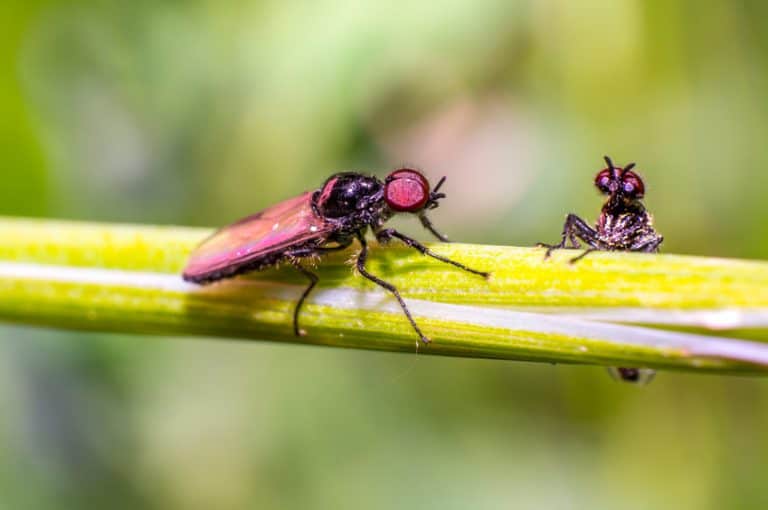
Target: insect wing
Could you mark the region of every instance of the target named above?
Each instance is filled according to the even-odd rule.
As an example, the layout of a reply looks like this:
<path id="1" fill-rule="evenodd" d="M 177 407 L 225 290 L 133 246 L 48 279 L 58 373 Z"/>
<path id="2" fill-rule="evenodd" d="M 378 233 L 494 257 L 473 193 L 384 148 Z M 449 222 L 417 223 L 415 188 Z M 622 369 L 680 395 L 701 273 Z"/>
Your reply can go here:
<path id="1" fill-rule="evenodd" d="M 201 282 L 236 273 L 243 266 L 257 266 L 260 259 L 267 264 L 287 248 L 315 239 L 320 239 L 331 230 L 331 225 L 315 214 L 311 206 L 311 192 L 307 192 L 294 198 L 286 200 L 217 231 L 199 245 L 191 255 L 183 274 L 186 280 Z"/>

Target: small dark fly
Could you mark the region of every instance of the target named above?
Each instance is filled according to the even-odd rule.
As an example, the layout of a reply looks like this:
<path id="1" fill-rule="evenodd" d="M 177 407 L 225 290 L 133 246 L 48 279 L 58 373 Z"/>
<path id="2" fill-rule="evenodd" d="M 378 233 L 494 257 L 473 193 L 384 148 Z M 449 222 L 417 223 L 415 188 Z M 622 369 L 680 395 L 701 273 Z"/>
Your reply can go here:
<path id="1" fill-rule="evenodd" d="M 402 168 L 391 172 L 384 180 L 354 172 L 337 173 L 328 178 L 321 188 L 286 200 L 219 230 L 205 240 L 191 255 L 183 274 L 185 280 L 200 284 L 207 284 L 248 272 L 262 270 L 284 262 L 289 263 L 308 279 L 309 283 L 296 304 L 293 316 L 294 333 L 298 336 L 306 334 L 299 326 L 299 315 L 302 304 L 318 282 L 318 276 L 302 265 L 302 259 L 345 249 L 356 239 L 362 248 L 356 259 L 356 266 L 360 274 L 393 294 L 421 341 L 428 344 L 429 339 L 422 333 L 397 289 L 393 285 L 370 273 L 366 268 L 368 248 L 365 236 L 369 226 L 381 244 L 396 239 L 428 256 L 487 279 L 489 273 L 473 269 L 433 252 L 418 241 L 390 228 L 383 228 L 384 223 L 397 213 L 415 213 L 425 228 L 441 241 L 448 242 L 447 238 L 435 229 L 426 213 L 437 207 L 446 194 L 438 192 L 445 181 L 444 176 L 432 190 L 428 181 L 418 170 Z"/>
<path id="2" fill-rule="evenodd" d="M 595 227 L 591 227 L 582 219 L 574 214 L 568 214 L 564 226 L 560 243 L 553 245 L 539 243 L 539 245 L 548 248 L 546 256 L 556 249 L 568 248 L 581 249 L 580 241 L 590 246 L 585 252 L 571 260 L 575 262 L 594 251 L 633 251 L 651 253 L 657 252 L 664 238 L 653 227 L 652 217 L 646 210 L 642 202 L 645 192 L 644 182 L 638 174 L 632 170 L 636 163 L 631 163 L 623 168 L 614 166 L 610 158 L 605 156 L 607 167 L 598 173 L 595 179 L 595 185 L 601 193 L 608 196 Z"/>
<path id="3" fill-rule="evenodd" d="M 538 243 L 547 249 L 546 258 L 556 249 L 568 248 L 581 249 L 581 241 L 589 247 L 582 253 L 570 261 L 574 263 L 594 251 L 630 251 L 652 253 L 658 252 L 663 238 L 654 228 L 651 214 L 647 212 L 642 202 L 645 192 L 645 185 L 640 176 L 633 170 L 635 163 L 630 163 L 623 168 L 615 166 L 609 156 L 604 156 L 607 167 L 598 172 L 595 178 L 595 185 L 601 193 L 608 196 L 595 227 L 591 227 L 582 219 L 574 214 L 568 214 L 563 229 L 560 243 L 553 245 Z M 645 368 L 627 368 L 622 367 L 609 369 L 614 377 L 627 382 L 640 383 L 650 382 L 655 372 Z"/>

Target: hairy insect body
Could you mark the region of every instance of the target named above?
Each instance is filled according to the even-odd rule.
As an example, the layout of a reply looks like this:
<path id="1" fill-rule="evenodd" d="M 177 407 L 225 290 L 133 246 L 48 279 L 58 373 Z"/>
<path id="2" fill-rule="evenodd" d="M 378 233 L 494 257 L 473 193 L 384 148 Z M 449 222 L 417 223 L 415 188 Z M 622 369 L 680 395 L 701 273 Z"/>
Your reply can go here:
<path id="1" fill-rule="evenodd" d="M 609 251 L 628 251 L 657 252 L 663 239 L 654 228 L 652 216 L 646 211 L 627 211 L 617 212 L 604 209 L 596 225 L 598 249 Z"/>

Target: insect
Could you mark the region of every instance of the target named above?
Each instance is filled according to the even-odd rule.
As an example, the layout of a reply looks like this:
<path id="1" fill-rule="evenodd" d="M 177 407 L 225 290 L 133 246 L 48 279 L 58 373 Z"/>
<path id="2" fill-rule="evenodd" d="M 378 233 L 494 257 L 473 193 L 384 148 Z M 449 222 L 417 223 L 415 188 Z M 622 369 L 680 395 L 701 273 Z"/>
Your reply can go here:
<path id="1" fill-rule="evenodd" d="M 620 381 L 635 384 L 642 385 L 650 383 L 655 376 L 655 370 L 647 368 L 623 367 L 609 367 L 608 370 L 611 376 Z"/>
<path id="2" fill-rule="evenodd" d="M 570 242 L 570 248 L 580 249 L 580 240 L 589 246 L 586 251 L 570 261 L 575 262 L 594 251 L 634 251 L 650 253 L 657 252 L 664 238 L 654 229 L 651 216 L 646 210 L 642 202 L 645 192 L 645 185 L 640 176 L 632 170 L 636 163 L 631 163 L 623 168 L 615 166 L 609 157 L 605 155 L 604 159 L 608 166 L 596 175 L 595 184 L 599 191 L 608 196 L 594 229 L 583 220 L 574 214 L 568 214 L 563 228 L 561 242 L 555 245 L 541 243 L 537 245 L 547 248 L 546 258 L 556 249 L 568 248 L 567 243 Z"/>
<path id="3" fill-rule="evenodd" d="M 489 273 L 473 269 L 436 253 L 419 242 L 391 228 L 383 228 L 384 223 L 397 213 L 416 214 L 425 228 L 441 241 L 448 242 L 447 238 L 435 229 L 426 212 L 436 208 L 446 195 L 439 191 L 445 181 L 444 176 L 432 190 L 428 181 L 419 171 L 409 168 L 400 168 L 390 173 L 384 180 L 354 172 L 337 173 L 329 177 L 320 188 L 286 200 L 219 230 L 206 239 L 191 255 L 183 274 L 185 280 L 200 284 L 207 284 L 247 272 L 262 270 L 286 261 L 310 281 L 294 307 L 293 322 L 294 335 L 300 336 L 306 334 L 299 326 L 299 314 L 302 305 L 319 280 L 317 275 L 302 265 L 302 259 L 345 249 L 356 239 L 361 247 L 355 263 L 359 274 L 393 294 L 421 341 L 429 342 L 413 318 L 405 302 L 395 286 L 370 273 L 366 268 L 368 246 L 365 236 L 369 226 L 382 245 L 396 239 L 427 256 L 488 279 Z"/>
<path id="4" fill-rule="evenodd" d="M 580 240 L 590 247 L 570 261 L 574 263 L 594 251 L 633 251 L 651 253 L 657 252 L 664 238 L 653 227 L 652 219 L 642 202 L 645 192 L 645 186 L 641 177 L 633 169 L 636 163 L 630 163 L 623 168 L 615 166 L 609 156 L 604 156 L 607 167 L 598 172 L 594 180 L 595 185 L 601 193 L 608 196 L 595 227 L 591 227 L 579 217 L 573 214 L 568 214 L 563 229 L 560 243 L 553 245 L 538 243 L 547 248 L 546 257 L 550 256 L 553 250 L 569 247 L 576 249 L 581 247 Z M 620 367 L 608 369 L 613 376 L 626 382 L 639 383 L 649 382 L 653 377 L 654 371 L 646 368 L 628 368 Z"/>

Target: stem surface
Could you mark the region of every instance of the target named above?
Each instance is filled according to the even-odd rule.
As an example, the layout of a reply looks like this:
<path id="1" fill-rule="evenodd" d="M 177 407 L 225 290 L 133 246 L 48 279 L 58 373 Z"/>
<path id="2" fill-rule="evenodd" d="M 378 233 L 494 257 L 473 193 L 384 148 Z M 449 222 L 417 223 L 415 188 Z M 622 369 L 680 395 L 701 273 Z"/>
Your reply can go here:
<path id="1" fill-rule="evenodd" d="M 433 243 L 432 250 L 477 269 L 493 271 L 489 282 L 400 246 L 377 248 L 373 242 L 369 270 L 397 286 L 431 343 L 421 346 L 394 299 L 354 273 L 348 263 L 353 251 L 325 257 L 318 267 L 321 282 L 302 310 L 301 324 L 309 335 L 293 337 L 291 319 L 293 307 L 307 280 L 286 266 L 203 287 L 183 282 L 179 275 L 192 248 L 211 231 L 206 229 L 0 219 L 0 319 L 27 324 L 72 329 L 176 335 L 189 334 L 459 356 L 733 372 L 768 372 L 768 291 L 768 263 L 667 255 L 596 253 L 573 265 L 567 262 L 575 252 L 563 251 L 544 261 L 544 249 Z M 729 338 L 739 335 L 752 340 Z"/>

